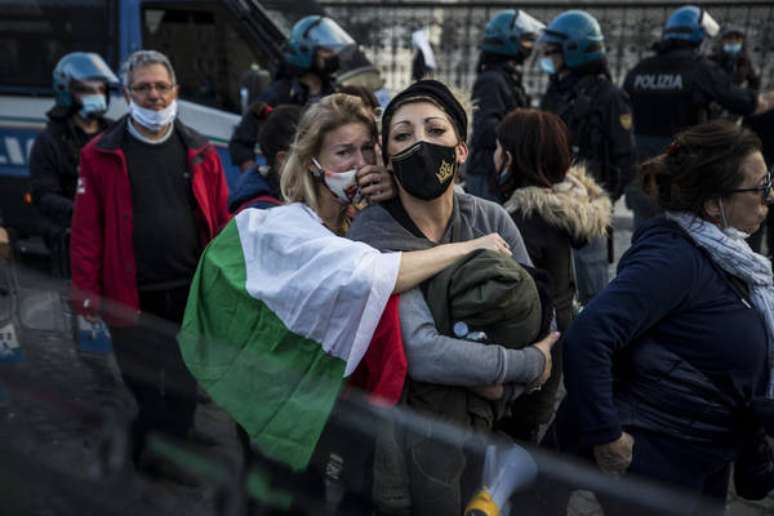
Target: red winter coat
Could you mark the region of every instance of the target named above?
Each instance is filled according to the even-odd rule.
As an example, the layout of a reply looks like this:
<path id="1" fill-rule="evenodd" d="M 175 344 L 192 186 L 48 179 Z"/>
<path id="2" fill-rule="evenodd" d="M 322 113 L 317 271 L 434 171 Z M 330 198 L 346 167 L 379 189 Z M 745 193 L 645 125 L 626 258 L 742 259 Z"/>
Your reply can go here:
<path id="1" fill-rule="evenodd" d="M 70 250 L 74 309 L 81 314 L 94 314 L 101 311 L 104 321 L 114 325 L 126 325 L 134 322 L 139 310 L 139 297 L 136 282 L 136 263 L 133 244 L 133 216 L 132 196 L 125 155 L 119 145 L 126 131 L 128 117 L 124 117 L 100 136 L 91 141 L 81 152 L 79 177 L 72 220 Z M 188 161 L 192 174 L 192 191 L 197 203 L 196 217 L 202 243 L 207 244 L 228 221 L 227 199 L 228 193 L 224 172 L 216 151 L 201 135 L 176 120 L 174 130 L 180 134 L 187 150 Z"/>

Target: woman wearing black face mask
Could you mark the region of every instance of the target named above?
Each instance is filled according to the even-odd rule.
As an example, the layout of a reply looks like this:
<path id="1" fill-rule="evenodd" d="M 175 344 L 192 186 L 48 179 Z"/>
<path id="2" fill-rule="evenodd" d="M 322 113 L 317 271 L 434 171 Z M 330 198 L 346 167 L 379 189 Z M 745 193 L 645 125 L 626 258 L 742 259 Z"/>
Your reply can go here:
<path id="1" fill-rule="evenodd" d="M 400 250 L 423 249 L 442 243 L 468 240 L 481 233 L 498 232 L 509 245 L 516 261 L 531 266 L 521 235 L 506 211 L 498 204 L 455 191 L 454 180 L 460 165 L 467 159 L 467 115 L 452 93 L 441 83 L 431 80 L 416 82 L 394 98 L 382 117 L 382 151 L 396 179 L 399 195 L 391 201 L 369 207 L 358 215 L 347 237 L 363 241 L 380 250 Z M 539 386 L 549 377 L 551 369 L 550 350 L 559 335 L 554 333 L 534 345 L 519 349 L 465 340 L 466 335 L 453 332 L 457 338 L 439 333 L 432 297 L 418 289 L 402 295 L 400 305 L 401 324 L 411 380 L 445 386 L 462 387 L 487 399 L 508 402 L 527 388 Z M 453 458 L 445 456 L 435 464 L 418 464 L 419 468 L 403 478 L 411 478 L 410 494 L 403 501 L 412 507 L 412 513 L 459 513 L 463 510 L 455 505 L 457 492 L 441 497 L 436 490 L 430 495 L 417 489 L 417 476 L 433 476 L 425 467 L 443 464 L 445 480 L 441 484 L 449 485 L 455 483 Z M 377 505 L 387 512 L 398 507 L 390 507 L 379 496 L 379 479 L 381 472 L 377 470 L 375 476 Z M 420 504 L 429 497 L 449 504 L 425 509 Z M 432 448 L 438 443 L 413 443 L 422 448 L 424 457 L 433 457 Z M 410 458 L 411 438 L 400 452 Z M 394 489 L 390 493 L 393 502 L 399 504 Z M 550 311 L 545 310 L 542 318 L 550 320 Z M 400 440 L 388 434 L 384 440 Z M 386 474 L 401 477 L 395 471 Z M 409 458 L 407 468 L 413 467 Z M 415 454 L 413 461 L 421 461 Z"/>

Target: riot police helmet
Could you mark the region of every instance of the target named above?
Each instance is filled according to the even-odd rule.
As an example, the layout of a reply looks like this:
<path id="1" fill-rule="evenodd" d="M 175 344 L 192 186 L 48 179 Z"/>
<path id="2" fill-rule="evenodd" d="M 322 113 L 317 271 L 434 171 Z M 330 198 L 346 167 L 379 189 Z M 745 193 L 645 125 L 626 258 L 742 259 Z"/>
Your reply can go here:
<path id="1" fill-rule="evenodd" d="M 302 18 L 294 25 L 284 51 L 284 58 L 287 63 L 302 71 L 309 71 L 315 68 L 317 50 L 326 49 L 337 55 L 344 49 L 355 45 L 353 38 L 333 20 L 327 17 L 318 15 L 313 15 Z"/>
<path id="2" fill-rule="evenodd" d="M 587 12 L 579 10 L 570 10 L 562 13 L 552 20 L 543 32 L 538 42 L 541 46 L 548 47 L 557 46 L 561 51 L 565 66 L 570 69 L 576 69 L 592 63 L 601 61 L 605 56 L 604 38 L 598 21 Z"/>
<path id="3" fill-rule="evenodd" d="M 523 10 L 517 9 L 508 9 L 496 13 L 486 25 L 482 41 L 479 47 L 482 52 L 510 57 L 523 60 L 530 56 L 532 49 L 532 45 L 545 27 L 543 23 L 533 17 Z"/>
<path id="4" fill-rule="evenodd" d="M 119 87 L 119 80 L 102 58 L 97 53 L 74 52 L 65 55 L 59 61 L 53 71 L 53 86 L 56 106 L 67 109 L 73 108 L 77 103 L 72 91 L 74 85 L 79 82 L 92 81 L 100 81 L 106 84 L 106 103 L 109 102 L 109 89 Z"/>
<path id="5" fill-rule="evenodd" d="M 719 25 L 709 13 L 700 7 L 693 5 L 688 5 L 676 9 L 667 19 L 664 25 L 662 33 L 662 40 L 667 42 L 676 41 L 683 41 L 693 45 L 697 45 L 701 44 L 706 36 L 713 37 L 717 35 L 719 31 Z"/>

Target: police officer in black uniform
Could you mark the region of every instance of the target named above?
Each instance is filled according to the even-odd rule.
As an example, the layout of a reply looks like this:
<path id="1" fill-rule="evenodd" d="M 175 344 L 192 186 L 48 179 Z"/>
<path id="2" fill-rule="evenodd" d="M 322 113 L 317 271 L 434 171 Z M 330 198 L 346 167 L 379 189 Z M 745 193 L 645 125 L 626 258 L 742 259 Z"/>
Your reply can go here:
<path id="1" fill-rule="evenodd" d="M 631 110 L 627 95 L 612 83 L 606 60 L 603 34 L 596 19 L 584 11 L 570 10 L 561 14 L 550 23 L 539 40 L 541 51 L 540 67 L 552 77 L 540 108 L 558 114 L 569 127 L 575 160 L 584 163 L 591 174 L 604 188 L 613 202 L 620 197 L 626 184 L 634 175 L 635 155 Z M 585 304 L 608 283 L 608 260 L 612 252 L 603 238 L 591 242 L 575 252 L 575 260 L 579 300 Z M 612 244 L 612 234 L 608 239 Z"/>
<path id="2" fill-rule="evenodd" d="M 69 277 L 69 233 L 78 178 L 80 151 L 91 139 L 112 122 L 104 117 L 108 109 L 110 89 L 118 86 L 119 80 L 97 53 L 73 52 L 62 57 L 53 71 L 53 84 L 56 104 L 46 113 L 48 120 L 46 127 L 37 137 L 31 150 L 30 165 L 32 201 L 46 221 L 45 240 L 51 252 L 51 273 L 60 277 Z"/>
<path id="3" fill-rule="evenodd" d="M 731 77 L 718 66 L 700 53 L 699 48 L 705 36 L 715 36 L 720 28 L 709 13 L 697 6 L 685 6 L 677 9 L 668 18 L 663 29 L 661 41 L 655 45 L 657 54 L 641 61 L 626 76 L 623 87 L 632 100 L 634 116 L 634 127 L 639 160 L 643 161 L 660 153 L 666 148 L 677 132 L 710 119 L 710 105 L 715 102 L 733 114 L 746 116 L 765 106 L 765 100 L 759 101 L 755 91 L 737 87 Z M 636 227 L 657 212 L 654 204 L 643 195 L 639 181 L 635 181 L 627 191 L 627 204 L 634 210 Z"/>
<path id="4" fill-rule="evenodd" d="M 250 169 L 255 165 L 255 148 L 261 123 L 271 111 L 270 107 L 285 104 L 304 106 L 334 92 L 335 85 L 334 74 L 339 68 L 339 52 L 355 45 L 354 40 L 332 19 L 317 14 L 300 19 L 294 26 L 284 52 L 284 61 L 277 72 L 274 83 L 253 102 L 236 128 L 229 143 L 229 150 L 232 162 L 243 171 Z"/>
<path id="5" fill-rule="evenodd" d="M 496 148 L 496 126 L 513 109 L 530 106 L 530 100 L 522 82 L 522 65 L 531 54 L 535 41 L 545 26 L 523 10 L 511 9 L 497 12 L 486 26 L 480 48 L 481 52 L 477 69 L 478 74 L 473 88 L 472 99 L 475 107 L 471 145 L 471 157 L 466 173 L 466 190 L 470 193 L 487 199 L 499 201 L 496 191 L 492 188 L 497 180 L 492 157 Z"/>
<path id="6" fill-rule="evenodd" d="M 737 86 L 747 87 L 756 91 L 760 89 L 761 81 L 760 72 L 751 59 L 743 30 L 736 26 L 731 25 L 724 28 L 722 32 L 716 50 L 708 57 L 723 68 Z"/>

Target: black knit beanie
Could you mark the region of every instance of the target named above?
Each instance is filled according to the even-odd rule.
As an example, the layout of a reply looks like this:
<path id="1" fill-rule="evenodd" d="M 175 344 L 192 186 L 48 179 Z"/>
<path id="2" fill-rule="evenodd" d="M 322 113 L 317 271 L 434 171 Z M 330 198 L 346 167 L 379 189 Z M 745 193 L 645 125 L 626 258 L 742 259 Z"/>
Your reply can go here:
<path id="1" fill-rule="evenodd" d="M 439 81 L 429 79 L 419 81 L 414 83 L 394 97 L 387 106 L 382 116 L 382 151 L 385 161 L 388 162 L 387 153 L 388 133 L 391 120 L 397 106 L 412 98 L 426 97 L 436 101 L 449 116 L 463 142 L 467 140 L 467 114 L 462 106 L 457 100 L 448 87 Z"/>

